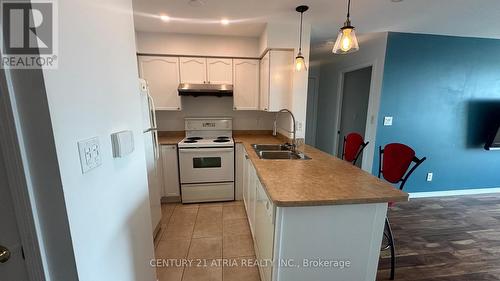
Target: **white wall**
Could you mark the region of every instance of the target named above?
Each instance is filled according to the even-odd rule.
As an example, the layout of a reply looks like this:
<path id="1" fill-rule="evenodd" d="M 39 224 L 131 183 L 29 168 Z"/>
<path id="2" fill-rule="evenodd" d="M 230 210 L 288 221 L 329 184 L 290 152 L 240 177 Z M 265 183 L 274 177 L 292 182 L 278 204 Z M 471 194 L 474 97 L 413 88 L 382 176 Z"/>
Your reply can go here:
<path id="1" fill-rule="evenodd" d="M 338 143 L 337 133 L 338 129 L 338 114 L 340 110 L 340 79 L 343 72 L 354 70 L 368 66 L 373 65 L 372 79 L 368 110 L 365 136 L 366 140 L 370 141 L 370 145 L 366 147 L 363 156 L 363 169 L 367 171 L 371 171 L 372 165 L 372 161 L 375 150 L 374 143 L 375 143 L 377 119 L 380 102 L 384 66 L 385 62 L 385 54 L 387 42 L 387 33 L 374 33 L 366 34 L 359 38 L 360 49 L 358 52 L 346 55 L 334 55 L 330 53 L 314 56 L 313 60 L 315 64 L 320 63 L 320 79 L 317 133 L 316 146 L 327 153 L 335 154 Z"/>
<path id="2" fill-rule="evenodd" d="M 142 131 L 136 52 L 131 0 L 109 0 L 104 2 L 97 0 L 75 0 L 71 1 L 59 1 L 59 68 L 55 70 L 44 70 L 44 76 L 54 134 L 56 148 L 78 274 L 80 281 L 110 280 L 131 281 L 141 280 L 148 281 L 156 280 L 154 271 L 147 262 L 154 256 L 152 239 L 146 169 L 144 149 L 141 145 Z M 102 166 L 82 175 L 79 162 L 77 142 L 96 136 L 100 139 Z M 134 153 L 120 159 L 113 159 L 112 154 L 110 134 L 122 130 L 133 130 L 136 145 Z"/>
<path id="3" fill-rule="evenodd" d="M 159 129 L 163 131 L 184 131 L 184 117 L 233 117 L 233 130 L 272 130 L 275 114 L 266 112 L 256 111 L 233 111 L 233 97 L 191 97 L 182 97 L 183 111 L 157 111 L 157 120 Z"/>
<path id="4" fill-rule="evenodd" d="M 259 57 L 259 38 L 253 37 L 220 36 L 210 35 L 198 35 L 186 34 L 164 33 L 140 32 L 136 32 L 137 50 L 140 53 L 164 54 L 183 55 L 218 56 L 241 57 Z"/>

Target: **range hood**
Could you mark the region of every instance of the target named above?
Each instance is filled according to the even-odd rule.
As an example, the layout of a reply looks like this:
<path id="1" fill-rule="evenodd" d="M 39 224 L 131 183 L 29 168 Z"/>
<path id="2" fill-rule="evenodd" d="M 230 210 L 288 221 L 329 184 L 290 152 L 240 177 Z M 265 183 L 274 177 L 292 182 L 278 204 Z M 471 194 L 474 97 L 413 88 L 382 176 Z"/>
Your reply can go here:
<path id="1" fill-rule="evenodd" d="M 178 88 L 178 92 L 180 96 L 219 96 L 217 97 L 226 96 L 233 96 L 233 86 L 228 84 L 199 84 L 181 83 Z"/>
<path id="2" fill-rule="evenodd" d="M 500 126 L 495 136 L 489 140 L 485 146 L 485 149 L 488 150 L 500 150 Z"/>

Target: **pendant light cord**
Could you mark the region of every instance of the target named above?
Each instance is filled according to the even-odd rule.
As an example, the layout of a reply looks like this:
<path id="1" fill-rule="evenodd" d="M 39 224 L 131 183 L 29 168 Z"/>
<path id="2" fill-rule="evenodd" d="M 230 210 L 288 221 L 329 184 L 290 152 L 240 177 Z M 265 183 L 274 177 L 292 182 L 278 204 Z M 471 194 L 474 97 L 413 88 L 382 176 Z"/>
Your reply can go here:
<path id="1" fill-rule="evenodd" d="M 301 12 L 300 26 L 299 37 L 299 53 L 301 52 L 301 48 L 302 34 L 302 24 L 303 16 L 303 12 Z"/>
<path id="2" fill-rule="evenodd" d="M 349 20 L 350 16 L 350 12 L 351 0 L 348 0 L 348 6 L 347 17 Z"/>

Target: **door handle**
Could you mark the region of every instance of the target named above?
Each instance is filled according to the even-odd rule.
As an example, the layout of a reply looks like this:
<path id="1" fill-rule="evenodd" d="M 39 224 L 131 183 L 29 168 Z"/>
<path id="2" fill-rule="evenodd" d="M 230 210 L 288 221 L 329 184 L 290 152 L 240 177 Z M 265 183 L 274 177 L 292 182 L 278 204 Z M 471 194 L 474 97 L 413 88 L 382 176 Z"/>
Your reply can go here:
<path id="1" fill-rule="evenodd" d="M 10 258 L 11 254 L 9 250 L 5 247 L 0 245 L 0 263 L 6 263 Z"/>

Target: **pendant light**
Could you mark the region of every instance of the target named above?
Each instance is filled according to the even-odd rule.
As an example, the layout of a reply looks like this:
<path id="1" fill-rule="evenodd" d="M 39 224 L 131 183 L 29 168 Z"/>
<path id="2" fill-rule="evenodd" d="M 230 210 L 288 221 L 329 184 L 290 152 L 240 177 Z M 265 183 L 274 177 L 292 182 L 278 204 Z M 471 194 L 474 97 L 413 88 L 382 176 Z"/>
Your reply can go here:
<path id="1" fill-rule="evenodd" d="M 343 26 L 340 30 L 336 42 L 332 51 L 335 54 L 345 54 L 355 52 L 359 50 L 358 41 L 355 34 L 355 28 L 351 25 L 350 16 L 350 8 L 351 0 L 348 0 L 348 5 L 347 18 Z"/>
<path id="2" fill-rule="evenodd" d="M 295 67 L 296 71 L 308 70 L 305 63 L 305 59 L 301 52 L 302 34 L 302 33 L 303 13 L 309 9 L 309 7 L 304 5 L 303 5 L 296 7 L 296 11 L 300 13 L 300 21 L 299 48 L 298 53 L 295 60 Z"/>

